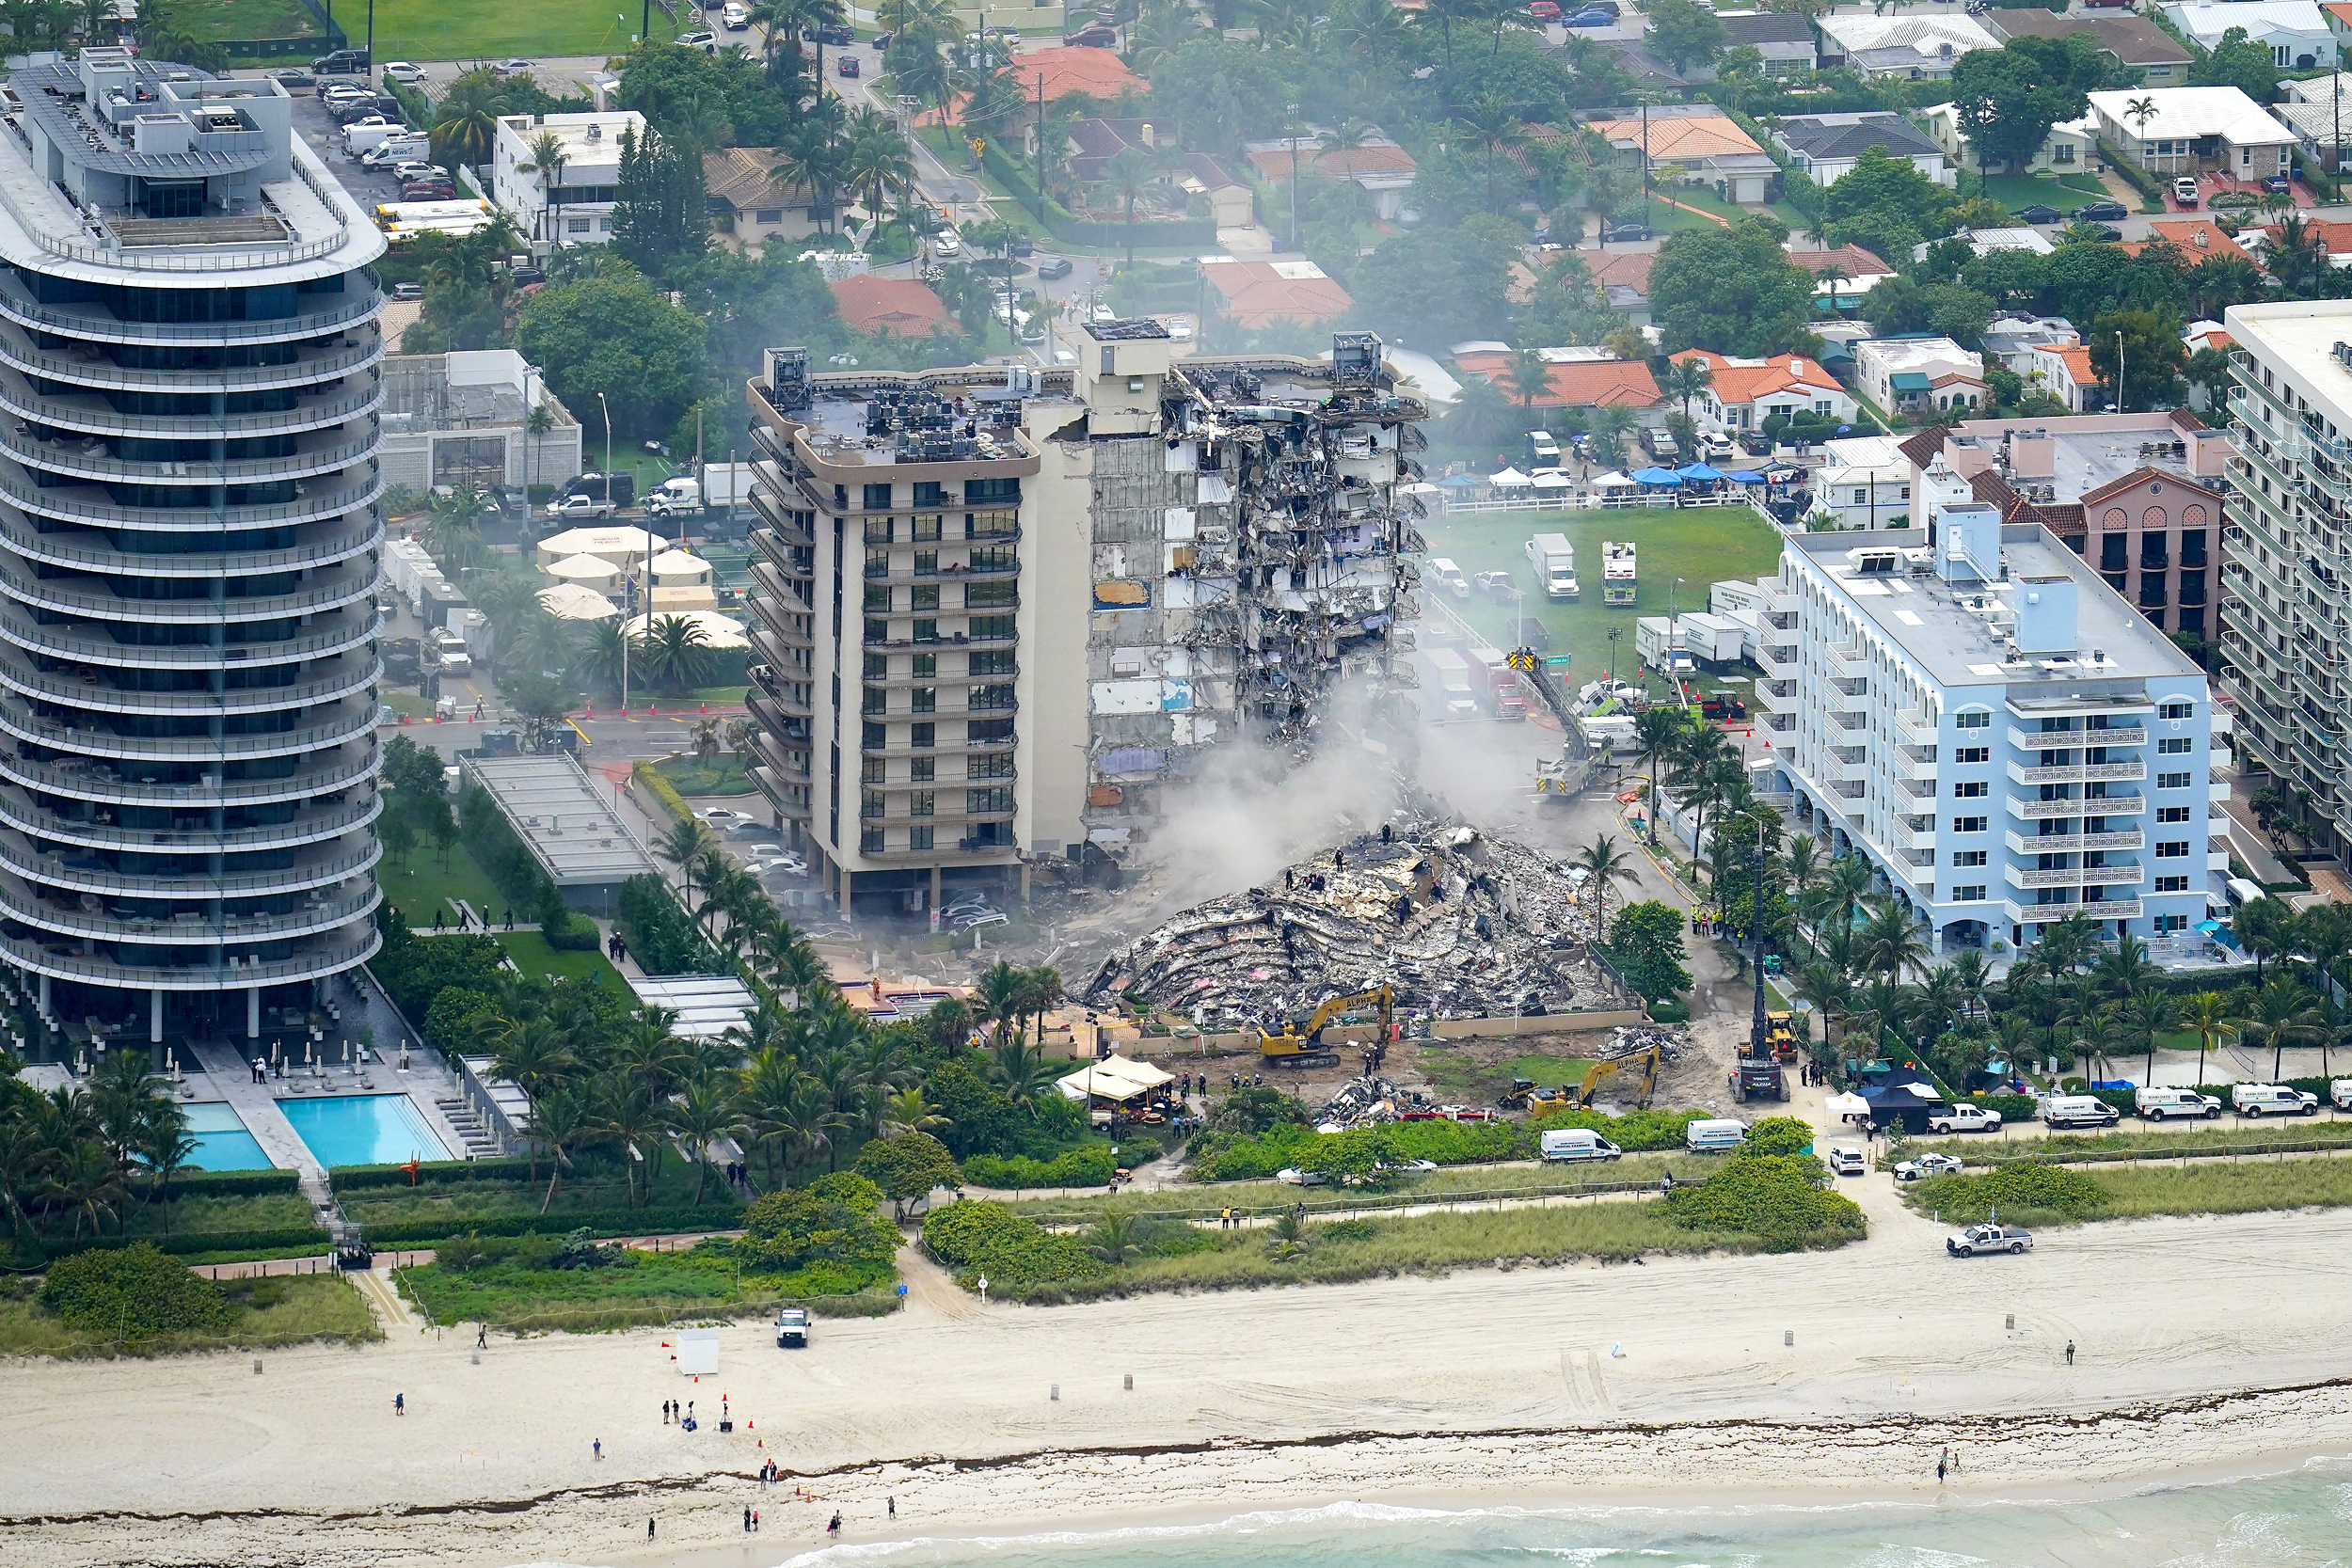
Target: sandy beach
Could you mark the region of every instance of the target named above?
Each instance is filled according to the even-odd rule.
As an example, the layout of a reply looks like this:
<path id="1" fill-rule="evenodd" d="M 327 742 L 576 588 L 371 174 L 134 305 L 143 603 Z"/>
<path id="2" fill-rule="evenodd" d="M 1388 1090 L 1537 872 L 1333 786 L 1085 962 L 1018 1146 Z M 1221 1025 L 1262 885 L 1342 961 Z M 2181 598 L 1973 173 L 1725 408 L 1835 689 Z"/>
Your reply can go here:
<path id="1" fill-rule="evenodd" d="M 1664 1500 L 1673 1497 L 1935 1498 L 1934 1458 L 1947 1443 L 1965 1457 L 1950 1492 L 1982 1497 L 2207 1479 L 2309 1452 L 2352 1449 L 2352 1379 L 2339 1343 L 2352 1212 L 2106 1225 L 2049 1234 L 2032 1256 L 1955 1261 L 1874 1182 L 1871 1240 L 1840 1253 L 1459 1273 L 1449 1277 L 1042 1308 L 977 1304 L 912 1257 L 910 1307 L 889 1319 L 821 1323 L 811 1350 L 782 1353 L 758 1323 L 723 1330 L 722 1373 L 691 1384 L 673 1371 L 664 1331 L 494 1341 L 475 1361 L 471 1333 L 402 1330 L 381 1345 L 190 1360 L 9 1364 L 0 1370 L 0 1558 L 44 1564 L 367 1565 L 782 1561 L 841 1512 L 846 1541 L 1075 1528 L 1354 1499 Z M 699 1433 L 662 1424 L 669 1398 L 695 1401 Z M 781 1489 L 751 1480 L 769 1456 L 790 1474 Z M 739 1517 L 756 1506 L 765 1528 L 748 1548 Z M 715 1430 L 723 1393 L 738 1428 Z"/>

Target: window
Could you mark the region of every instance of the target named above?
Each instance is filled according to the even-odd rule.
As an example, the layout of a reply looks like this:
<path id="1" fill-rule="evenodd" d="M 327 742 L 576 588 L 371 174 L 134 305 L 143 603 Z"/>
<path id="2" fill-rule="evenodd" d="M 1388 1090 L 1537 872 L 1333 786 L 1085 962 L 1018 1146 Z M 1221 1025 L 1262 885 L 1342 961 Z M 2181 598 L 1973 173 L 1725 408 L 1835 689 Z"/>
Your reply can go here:
<path id="1" fill-rule="evenodd" d="M 1825 399 L 1815 400 L 1813 406 L 1816 415 L 1828 416 L 1833 413 L 1833 404 L 1831 400 Z"/>
<path id="2" fill-rule="evenodd" d="M 1009 580 L 968 583 L 965 589 L 965 603 L 968 608 L 989 608 L 1011 606 L 1017 602 L 1017 582 Z"/>
<path id="3" fill-rule="evenodd" d="M 572 233 L 586 234 L 592 231 L 591 219 L 576 217 L 567 220 L 567 230 Z"/>
<path id="4" fill-rule="evenodd" d="M 918 508 L 936 508 L 948 504 L 945 485 L 935 481 L 917 481 L 913 485 L 913 505 Z"/>
<path id="5" fill-rule="evenodd" d="M 1856 486 L 1853 493 L 1853 502 L 1858 505 L 1867 503 L 1869 499 L 1869 491 L 1867 487 Z"/>
<path id="6" fill-rule="evenodd" d="M 968 636 L 973 641 L 1009 640 L 1016 636 L 1016 622 L 1013 616 L 978 616 L 970 619 Z"/>
<path id="7" fill-rule="evenodd" d="M 911 711 L 916 713 L 932 713 L 936 711 L 936 688 L 914 688 L 911 692 Z"/>
<path id="8" fill-rule="evenodd" d="M 920 783 L 930 783 L 936 778 L 936 758 L 922 757 L 910 760 L 910 782 Z"/>
<path id="9" fill-rule="evenodd" d="M 1009 743 L 1015 739 L 1014 720 L 1003 719 L 970 721 L 967 725 L 967 742 L 974 745 Z"/>
<path id="10" fill-rule="evenodd" d="M 2186 876 L 2162 876 L 2155 879 L 2155 893 L 2160 894 L 2184 893 L 2188 891 L 2189 879 Z"/>
<path id="11" fill-rule="evenodd" d="M 1951 901 L 1960 902 L 1983 901 L 1987 895 L 1987 884 L 1968 884 L 1952 887 L 1950 895 Z"/>
<path id="12" fill-rule="evenodd" d="M 914 543 L 936 543 L 941 539 L 943 520 L 940 515 L 934 514 L 919 515 L 912 518 L 912 537 Z"/>
<path id="13" fill-rule="evenodd" d="M 880 688 L 864 688 L 860 713 L 866 715 L 879 715 L 884 713 L 887 707 L 885 692 Z"/>
<path id="14" fill-rule="evenodd" d="M 1958 833 L 1972 833 L 1987 832 L 1988 818 L 1981 816 L 1955 817 L 1951 819 L 1951 831 Z"/>
<path id="15" fill-rule="evenodd" d="M 916 644 L 934 643 L 940 640 L 936 621 L 929 619 L 916 619 L 912 624 L 913 640 Z"/>
<path id="16" fill-rule="evenodd" d="M 1953 786 L 1953 794 L 1955 798 L 1965 799 L 1981 799 L 1989 796 L 1989 784 L 1983 781 L 1957 782 Z"/>
<path id="17" fill-rule="evenodd" d="M 2203 567 L 2207 562 L 2207 531 L 2201 529 L 2183 530 L 2180 538 L 2181 545 L 2180 561 L 2183 567 Z"/>
<path id="18" fill-rule="evenodd" d="M 889 577 L 891 569 L 890 551 L 886 548 L 869 547 L 866 553 L 863 574 L 867 578 L 883 578 Z"/>
<path id="19" fill-rule="evenodd" d="M 1957 765 L 1982 764 L 1989 762 L 1989 747 L 1963 747 L 1954 749 L 1953 760 Z"/>
<path id="20" fill-rule="evenodd" d="M 939 552 L 935 549 L 915 551 L 914 572 L 918 577 L 937 576 L 939 572 Z"/>
<path id="21" fill-rule="evenodd" d="M 761 209 L 755 211 L 755 221 L 759 224 L 770 225 L 780 224 L 783 220 L 783 209 Z"/>
<path id="22" fill-rule="evenodd" d="M 2189 851 L 2188 841 L 2160 841 L 2155 847 L 2156 858 L 2185 858 Z"/>
<path id="23" fill-rule="evenodd" d="M 888 658 L 885 654 L 869 652 L 864 656 L 862 674 L 868 679 L 884 679 L 888 673 Z"/>
<path id="24" fill-rule="evenodd" d="M 2167 720 L 2185 720 L 2193 716 L 2193 705 L 2187 702 L 2167 702 L 2160 706 L 2159 716 Z"/>
<path id="25" fill-rule="evenodd" d="M 864 623 L 864 641 L 871 644 L 888 641 L 888 623 L 884 620 L 877 618 L 866 618 Z"/>
<path id="26" fill-rule="evenodd" d="M 2183 806 L 2167 806 L 2158 808 L 2156 815 L 2158 824 L 2185 824 L 2191 819 L 2190 808 Z"/>
<path id="27" fill-rule="evenodd" d="M 884 849 L 884 832 L 878 827 L 869 827 L 861 829 L 859 848 L 862 854 L 871 855 L 882 853 Z"/>
<path id="28" fill-rule="evenodd" d="M 1962 729 L 1982 729 L 1990 727 L 1992 715 L 1989 710 L 1973 710 L 1957 713 L 1954 720 L 1955 727 Z"/>
<path id="29" fill-rule="evenodd" d="M 2186 754 L 2192 750 L 2194 741 L 2192 736 L 2160 738 L 2158 745 L 2158 752 L 2163 754 Z"/>
<path id="30" fill-rule="evenodd" d="M 934 815 L 935 794 L 930 791 L 918 791 L 910 794 L 907 800 L 907 815 L 911 816 L 930 816 Z"/>
<path id="31" fill-rule="evenodd" d="M 911 662 L 911 673 L 916 677 L 932 677 L 936 676 L 937 655 L 928 653 L 912 656 Z"/>
<path id="32" fill-rule="evenodd" d="M 911 591 L 910 608 L 915 611 L 936 611 L 941 608 L 939 585 L 935 584 L 915 585 Z"/>
<path id="33" fill-rule="evenodd" d="M 1014 776 L 1013 758 L 1010 753 L 999 753 L 970 757 L 967 763 L 966 777 L 973 780 L 994 779 L 1009 779 Z"/>
<path id="34" fill-rule="evenodd" d="M 887 742 L 887 731 L 885 725 L 876 722 L 866 722 L 862 725 L 861 739 L 862 748 L 870 750 L 885 748 Z"/>
<path id="35" fill-rule="evenodd" d="M 1012 674 L 1016 669 L 1013 650 L 995 650 L 973 653 L 967 657 L 967 674 L 974 676 Z"/>
<path id="36" fill-rule="evenodd" d="M 2164 772 L 2157 775 L 2156 786 L 2160 789 L 2176 789 L 2191 787 L 2192 776 L 2189 772 Z"/>
<path id="37" fill-rule="evenodd" d="M 908 848 L 912 851 L 931 851 L 934 846 L 934 829 L 929 826 L 911 827 L 908 835 Z"/>
<path id="38" fill-rule="evenodd" d="M 916 749 L 932 749 L 936 744 L 935 724 L 931 722 L 918 722 L 910 726 L 910 745 Z"/>
<path id="39" fill-rule="evenodd" d="M 862 486 L 862 505 L 866 510 L 887 510 L 891 504 L 893 488 L 891 484 L 885 483 L 866 483 Z"/>
<path id="40" fill-rule="evenodd" d="M 1009 685 L 990 685 L 972 688 L 969 694 L 968 708 L 973 711 L 996 711 L 1009 710 L 1016 706 L 1015 689 Z"/>
<path id="41" fill-rule="evenodd" d="M 1011 789 L 1003 787 L 993 787 L 967 790 L 967 815 L 1008 813 L 1014 809 Z"/>
<path id="42" fill-rule="evenodd" d="M 2118 532 L 2102 535 L 2100 566 L 2103 571 L 2121 571 L 2127 568 L 2127 535 Z"/>
<path id="43" fill-rule="evenodd" d="M 1962 850 L 1954 852 L 1950 863 L 1957 868 L 1983 866 L 1988 863 L 1988 852 L 1984 850 Z"/>
<path id="44" fill-rule="evenodd" d="M 863 528 L 863 535 L 867 544 L 889 544 L 892 539 L 894 519 L 885 516 L 865 518 Z"/>
<path id="45" fill-rule="evenodd" d="M 863 609 L 869 613 L 886 613 L 892 609 L 890 591 L 886 585 L 866 585 L 863 591 Z"/>
<path id="46" fill-rule="evenodd" d="M 879 784 L 885 782 L 885 760 L 878 757 L 864 758 L 861 764 L 860 782 L 866 784 Z"/>
<path id="47" fill-rule="evenodd" d="M 2160 914 L 2154 917 L 2153 927 L 2157 934 L 2167 934 L 2186 929 L 2189 923 L 2187 914 Z"/>

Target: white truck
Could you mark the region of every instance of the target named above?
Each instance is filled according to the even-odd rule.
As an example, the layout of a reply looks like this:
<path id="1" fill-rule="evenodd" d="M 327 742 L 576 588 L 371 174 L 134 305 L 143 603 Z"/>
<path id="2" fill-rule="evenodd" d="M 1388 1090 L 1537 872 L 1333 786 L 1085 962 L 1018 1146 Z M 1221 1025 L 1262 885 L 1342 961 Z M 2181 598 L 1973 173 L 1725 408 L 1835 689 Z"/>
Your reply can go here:
<path id="1" fill-rule="evenodd" d="M 1442 648 L 1429 651 L 1425 656 L 1436 676 L 1435 687 L 1438 710 L 1434 716 L 1449 721 L 1475 719 L 1479 716 L 1479 706 L 1473 695 L 1469 664 L 1461 653 L 1452 649 Z"/>
<path id="2" fill-rule="evenodd" d="M 2329 1099 L 2332 1105 L 2339 1110 L 2352 1109 L 2352 1079 L 2332 1079 L 2329 1085 Z"/>
<path id="3" fill-rule="evenodd" d="M 1636 546 L 1632 541 L 1619 542 L 1604 540 L 1602 545 L 1604 574 L 1604 606 L 1629 607 L 1635 604 L 1637 595 L 1636 566 Z"/>
<path id="4" fill-rule="evenodd" d="M 471 671 L 471 658 L 463 636 L 446 627 L 437 627 L 428 633 L 427 645 L 437 655 L 440 673 L 448 674 L 465 674 Z"/>
<path id="5" fill-rule="evenodd" d="M 355 156 L 368 152 L 393 137 L 410 138 L 410 130 L 402 121 L 384 116 L 373 116 L 343 127 L 342 135 L 345 151 Z"/>
<path id="6" fill-rule="evenodd" d="M 1929 1130 L 1933 1132 L 1946 1133 L 1971 1132 L 1998 1132 L 2003 1118 L 1997 1114 L 1965 1102 L 1949 1105 L 1931 1113 L 1927 1118 Z"/>
<path id="7" fill-rule="evenodd" d="M 2253 1084 L 2235 1084 L 2231 1090 L 2233 1107 L 2240 1116 L 2254 1118 L 2265 1115 L 2316 1115 L 2318 1101 L 2315 1096 L 2282 1085 Z"/>
<path id="8" fill-rule="evenodd" d="M 1577 578 L 1573 546 L 1563 533 L 1538 533 L 1527 541 L 1524 550 L 1548 598 L 1558 601 L 1571 601 L 1580 598 L 1581 590 Z"/>
<path id="9" fill-rule="evenodd" d="M 1427 558 L 1423 564 L 1423 581 L 1444 589 L 1456 598 L 1467 599 L 1470 594 L 1470 584 L 1455 562 L 1446 558 Z"/>
<path id="10" fill-rule="evenodd" d="M 776 1327 L 776 1341 L 779 1348 L 805 1348 L 809 1342 L 809 1316 L 805 1308 L 785 1307 L 780 1310 Z"/>
<path id="11" fill-rule="evenodd" d="M 727 510 L 747 501 L 752 483 L 752 464 L 705 464 L 698 476 L 682 474 L 671 477 L 645 496 L 644 503 L 647 515 L 663 516 Z"/>
<path id="12" fill-rule="evenodd" d="M 2157 1121 L 2171 1118 L 2216 1118 L 2221 1114 L 2222 1106 L 2219 1099 L 2186 1088 L 2160 1086 L 2146 1086 L 2136 1089 L 2134 1097 L 2136 1113 L 2144 1119 Z"/>
<path id="13" fill-rule="evenodd" d="M 1584 1129 L 1555 1129 L 1542 1132 L 1539 1141 L 1539 1156 L 1543 1161 L 1557 1163 L 1591 1161 L 1613 1161 L 1621 1158 L 1623 1150 L 1593 1131 Z"/>

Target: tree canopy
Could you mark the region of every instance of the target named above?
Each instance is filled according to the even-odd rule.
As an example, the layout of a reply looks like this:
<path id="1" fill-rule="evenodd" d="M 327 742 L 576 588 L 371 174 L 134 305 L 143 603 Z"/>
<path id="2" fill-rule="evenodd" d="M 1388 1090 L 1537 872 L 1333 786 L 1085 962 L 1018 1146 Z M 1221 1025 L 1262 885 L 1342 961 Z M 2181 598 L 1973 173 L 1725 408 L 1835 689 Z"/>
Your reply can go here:
<path id="1" fill-rule="evenodd" d="M 1996 50 L 1972 50 L 1953 61 L 1952 88 L 1961 124 L 1980 165 L 2013 171 L 2036 157 L 2054 124 L 2081 117 L 2087 110 L 2087 93 L 2106 84 L 2107 68 L 2095 39 L 2085 33 L 2063 39 L 2020 38 Z"/>
<path id="2" fill-rule="evenodd" d="M 1816 283 L 1811 274 L 1790 261 L 1781 244 L 1786 231 L 1771 219 L 1751 215 L 1727 227 L 1688 230 L 1671 236 L 1661 247 L 1650 277 L 1651 311 L 1663 330 L 1668 353 L 1692 346 L 1743 357 L 1769 355 L 1794 349 L 1806 335 Z"/>

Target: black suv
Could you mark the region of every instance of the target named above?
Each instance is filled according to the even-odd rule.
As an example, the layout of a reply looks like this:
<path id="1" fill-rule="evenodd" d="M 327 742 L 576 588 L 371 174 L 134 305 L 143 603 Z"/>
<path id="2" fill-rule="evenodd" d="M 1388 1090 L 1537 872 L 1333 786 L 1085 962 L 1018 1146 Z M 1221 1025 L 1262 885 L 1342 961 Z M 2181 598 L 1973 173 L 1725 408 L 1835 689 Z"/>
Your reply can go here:
<path id="1" fill-rule="evenodd" d="M 839 47 L 850 46 L 854 41 L 854 33 L 847 24 L 829 24 L 809 28 L 808 39 L 817 43 Z"/>
<path id="2" fill-rule="evenodd" d="M 330 74 L 342 74 L 365 72 L 369 69 L 370 59 L 369 53 L 362 49 L 341 49 L 313 59 L 310 69 L 314 73 Z"/>
<path id="3" fill-rule="evenodd" d="M 2115 222 L 2122 220 L 2127 214 L 2125 207 L 2118 201 L 2106 200 L 2087 203 L 2073 210 L 2069 216 L 2078 222 Z"/>

